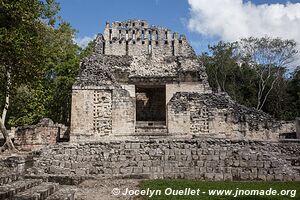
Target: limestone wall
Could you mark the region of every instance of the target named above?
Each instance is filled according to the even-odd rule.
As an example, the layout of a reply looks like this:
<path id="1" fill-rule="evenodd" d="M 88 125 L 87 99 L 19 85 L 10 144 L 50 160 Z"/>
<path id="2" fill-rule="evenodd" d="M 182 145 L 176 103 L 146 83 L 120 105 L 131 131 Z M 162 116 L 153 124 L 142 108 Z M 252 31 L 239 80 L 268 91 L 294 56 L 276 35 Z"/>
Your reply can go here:
<path id="1" fill-rule="evenodd" d="M 73 89 L 72 96 L 72 106 L 71 110 L 72 114 L 71 119 L 71 128 L 70 141 L 88 141 L 100 139 L 99 138 L 104 135 L 108 135 L 111 133 L 112 125 L 112 94 L 111 90 L 95 89 L 83 90 L 77 90 Z"/>
<path id="2" fill-rule="evenodd" d="M 209 93 L 212 91 L 208 88 L 207 88 L 205 84 L 199 84 L 199 82 L 182 82 L 180 83 L 166 84 L 166 103 L 168 103 L 172 97 L 173 97 L 175 93 L 180 92 L 192 92 L 205 93 Z"/>
<path id="3" fill-rule="evenodd" d="M 48 145 L 50 144 L 54 144 L 56 143 L 59 131 L 58 127 L 52 126 L 50 127 L 44 127 L 26 128 L 18 130 L 15 135 L 14 142 L 15 145 L 18 150 L 27 151 L 35 150 Z"/>
<path id="4" fill-rule="evenodd" d="M 121 88 L 102 89 L 95 87 L 85 88 L 79 89 L 73 88 L 72 99 L 72 103 L 71 130 L 70 139 L 72 142 L 85 141 L 98 141 L 103 136 L 110 136 L 131 135 L 135 134 L 136 109 L 136 100 L 135 85 L 128 84 L 124 84 L 119 86 Z M 182 133 L 186 134 L 190 133 L 190 115 L 184 112 L 175 114 L 169 107 L 167 113 L 168 129 L 171 134 Z M 165 104 L 166 106 L 176 92 L 188 92 L 186 91 L 202 92 L 207 91 L 203 85 L 195 82 L 184 82 L 182 83 L 166 84 L 166 100 Z M 164 106 L 160 106 L 159 110 Z"/>
<path id="5" fill-rule="evenodd" d="M 135 100 L 136 99 L 131 96 L 129 91 L 124 89 L 117 89 L 113 90 L 112 112 L 112 134 L 113 136 L 134 134 L 135 130 L 135 114 L 136 116 L 135 107 Z M 134 86 L 131 86 L 132 88 L 128 90 L 134 90 Z M 130 86 L 127 86 L 127 88 L 130 87 Z"/>
<path id="6" fill-rule="evenodd" d="M 104 51 L 106 55 L 126 55 L 126 41 L 122 40 L 118 40 L 120 41 L 113 41 L 115 42 L 110 41 L 106 41 L 105 44 L 105 49 Z"/>
<path id="7" fill-rule="evenodd" d="M 54 124 L 52 120 L 46 118 L 41 120 L 38 124 L 34 125 L 25 126 L 19 127 L 16 130 L 14 136 L 14 143 L 17 149 L 23 151 L 30 151 L 42 148 L 43 147 L 51 144 L 55 144 L 59 138 L 59 137 L 65 133 L 67 129 L 68 128 L 61 124 Z"/>
<path id="8" fill-rule="evenodd" d="M 171 42 L 173 41 L 162 40 L 160 41 L 152 41 L 151 46 L 152 44 L 152 55 L 157 57 L 164 56 L 172 56 L 174 54 L 175 56 L 175 52 L 173 50 L 174 43 Z"/>
<path id="9" fill-rule="evenodd" d="M 173 32 L 166 28 L 153 26 L 149 26 L 147 22 L 143 20 L 130 20 L 122 22 L 114 22 L 111 24 L 107 22 L 103 35 L 103 40 L 105 41 L 104 54 L 109 55 L 130 55 L 134 56 L 145 55 L 151 55 L 160 57 L 163 56 L 195 56 L 195 52 L 189 44 L 184 36 L 177 33 Z M 100 45 L 104 44 L 101 41 Z"/>
<path id="10" fill-rule="evenodd" d="M 72 175 L 100 175 L 104 177 L 141 177 L 154 179 L 157 178 L 183 178 L 207 180 L 277 180 L 283 181 L 292 180 L 300 180 L 299 172 L 294 169 L 299 164 L 300 150 L 300 143 L 280 143 L 276 142 L 272 143 L 252 141 L 235 140 L 237 141 L 211 139 L 203 140 L 199 139 L 187 140 L 162 140 L 117 141 L 93 143 L 71 144 L 61 144 L 48 147 L 42 150 L 40 157 L 36 158 L 34 165 L 38 170 L 39 174 Z"/>
<path id="11" fill-rule="evenodd" d="M 190 135 L 203 137 L 212 137 L 234 139 L 268 140 L 278 141 L 280 134 L 286 131 L 293 132 L 293 127 L 289 124 L 283 124 L 273 119 L 272 117 L 265 113 L 252 108 L 248 108 L 237 103 L 231 100 L 230 97 L 221 94 L 207 93 L 205 94 L 189 92 L 177 92 L 172 98 L 168 104 L 168 121 L 169 133 L 172 135 L 180 135 L 189 133 Z"/>
<path id="12" fill-rule="evenodd" d="M 149 49 L 148 46 L 149 45 L 149 41 L 141 40 L 132 40 L 128 41 L 128 55 L 140 55 L 138 54 L 144 55 L 148 54 Z M 115 54 L 112 52 L 110 52 L 110 54 Z M 109 54 L 108 52 L 107 54 Z"/>
<path id="13" fill-rule="evenodd" d="M 89 141 L 100 141 L 103 136 L 113 136 L 133 134 L 135 131 L 135 85 L 121 85 L 120 87 L 110 88 L 109 89 L 93 87 L 79 89 L 73 88 L 72 97 L 72 101 L 70 137 L 70 142 Z"/>

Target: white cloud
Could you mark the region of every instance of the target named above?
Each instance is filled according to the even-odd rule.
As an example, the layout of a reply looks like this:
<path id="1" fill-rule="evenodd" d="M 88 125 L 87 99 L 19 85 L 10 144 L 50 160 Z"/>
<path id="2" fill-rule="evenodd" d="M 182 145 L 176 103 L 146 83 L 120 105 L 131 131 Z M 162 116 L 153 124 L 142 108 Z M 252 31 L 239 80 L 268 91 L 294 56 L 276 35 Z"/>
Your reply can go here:
<path id="1" fill-rule="evenodd" d="M 87 36 L 75 38 L 74 41 L 76 44 L 82 48 L 85 48 L 88 44 L 88 43 L 96 38 L 96 35 L 95 35 L 92 37 Z"/>
<path id="2" fill-rule="evenodd" d="M 188 0 L 190 7 L 191 16 L 188 22 L 188 26 L 189 30 L 208 36 L 217 36 L 226 41 L 234 41 L 242 38 L 251 36 L 258 37 L 266 36 L 279 37 L 286 39 L 294 39 L 298 44 L 298 48 L 300 51 L 300 3 L 272 4 L 268 4 L 256 5 L 250 2 L 244 2 L 241 0 Z"/>

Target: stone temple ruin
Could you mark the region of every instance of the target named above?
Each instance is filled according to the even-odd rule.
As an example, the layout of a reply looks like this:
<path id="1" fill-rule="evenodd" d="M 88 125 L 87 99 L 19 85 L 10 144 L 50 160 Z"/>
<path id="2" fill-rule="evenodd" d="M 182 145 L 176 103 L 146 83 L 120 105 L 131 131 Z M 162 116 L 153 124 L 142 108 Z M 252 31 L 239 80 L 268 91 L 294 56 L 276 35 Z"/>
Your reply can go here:
<path id="1" fill-rule="evenodd" d="M 277 121 L 267 114 L 238 104 L 225 94 L 213 93 L 208 83 L 205 68 L 197 58 L 192 48 L 184 37 L 165 28 L 150 26 L 144 20 L 128 20 L 130 21 L 107 23 L 103 34 L 97 36 L 95 49 L 92 55 L 82 61 L 81 70 L 73 87 L 72 98 L 71 123 L 70 129 L 60 124 L 54 124 L 50 119 L 43 119 L 36 125 L 16 129 L 14 141 L 18 149 L 32 151 L 22 156 L 0 158 L 0 171 L 6 172 L 0 176 L 0 199 L 35 199 L 60 200 L 65 199 L 74 200 L 77 193 L 73 186 L 69 187 L 65 185 L 76 185 L 87 179 L 136 178 L 154 179 L 161 178 L 179 178 L 216 181 L 248 180 L 279 181 L 300 181 L 300 140 L 282 139 L 285 134 L 295 132 L 295 125 L 291 123 Z M 296 126 L 298 134 L 300 130 L 300 119 Z M 67 140 L 68 132 L 70 132 L 70 141 Z"/>
<path id="2" fill-rule="evenodd" d="M 184 36 L 162 27 L 150 26 L 145 20 L 128 20 L 130 21 L 107 23 L 103 34 L 99 34 L 96 39 L 95 53 L 81 62 L 81 71 L 73 87 L 72 100 L 71 132 L 70 136 L 71 142 L 92 141 L 100 141 L 106 138 L 150 136 L 181 137 L 211 137 L 240 139 L 242 138 L 264 140 L 278 140 L 280 133 L 295 131 L 294 125 L 277 122 L 265 113 L 238 104 L 225 95 L 213 93 L 208 83 L 205 68 Z"/>

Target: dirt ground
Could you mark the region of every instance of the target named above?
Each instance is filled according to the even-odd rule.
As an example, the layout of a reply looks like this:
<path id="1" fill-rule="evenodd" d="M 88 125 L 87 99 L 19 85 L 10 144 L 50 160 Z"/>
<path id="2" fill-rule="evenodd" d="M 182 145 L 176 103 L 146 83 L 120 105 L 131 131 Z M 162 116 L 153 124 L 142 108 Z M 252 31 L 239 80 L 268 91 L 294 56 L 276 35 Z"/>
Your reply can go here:
<path id="1" fill-rule="evenodd" d="M 110 179 L 100 180 L 102 179 L 98 179 L 94 180 L 87 180 L 76 186 L 72 186 L 73 188 L 76 192 L 75 194 L 76 200 L 130 200 L 135 200 L 139 199 L 138 197 L 134 196 L 126 195 L 122 195 L 122 193 L 126 192 L 126 188 L 131 189 L 129 190 L 134 190 L 138 189 L 138 185 L 141 180 L 133 179 L 118 179 L 114 180 Z"/>

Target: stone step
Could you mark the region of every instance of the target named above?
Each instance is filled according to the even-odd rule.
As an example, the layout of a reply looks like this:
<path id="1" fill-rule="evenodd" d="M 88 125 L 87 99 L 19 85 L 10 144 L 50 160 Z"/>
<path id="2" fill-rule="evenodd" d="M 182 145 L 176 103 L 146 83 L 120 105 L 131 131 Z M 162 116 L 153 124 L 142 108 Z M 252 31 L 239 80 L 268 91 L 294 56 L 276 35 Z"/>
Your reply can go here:
<path id="1" fill-rule="evenodd" d="M 136 133 L 163 133 L 163 134 L 167 133 L 167 128 L 165 127 L 136 127 L 135 130 Z"/>
<path id="2" fill-rule="evenodd" d="M 54 193 L 58 190 L 58 183 L 46 182 L 44 182 L 39 185 L 31 188 L 21 193 L 16 194 L 13 199 L 14 200 L 44 200 L 48 197 Z"/>
<path id="3" fill-rule="evenodd" d="M 136 128 L 135 133 L 167 133 L 168 132 L 167 129 L 162 130 L 161 128 L 160 130 L 154 129 L 137 129 Z"/>
<path id="4" fill-rule="evenodd" d="M 19 192 L 22 192 L 28 189 L 36 186 L 42 183 L 42 180 L 38 179 L 30 180 L 32 179 L 26 179 L 22 180 L 18 180 L 14 182 L 0 186 L 0 199 L 12 199 L 15 194 Z"/>
<path id="5" fill-rule="evenodd" d="M 81 175 L 83 176 L 76 175 L 70 176 L 70 175 L 52 174 L 45 174 L 43 175 L 25 175 L 24 177 L 28 179 L 41 179 L 45 182 L 50 182 L 59 183 L 59 184 L 64 186 L 69 185 L 78 185 L 84 181 L 86 180 L 95 179 L 95 177 L 90 175 Z"/>
<path id="6" fill-rule="evenodd" d="M 166 136 L 171 135 L 166 131 L 168 130 L 162 130 L 164 131 L 160 130 L 161 131 L 155 130 L 146 130 L 148 131 L 140 130 L 136 130 L 134 134 L 134 136 Z"/>
<path id="7" fill-rule="evenodd" d="M 0 177 L 0 186 L 16 181 L 21 179 L 23 177 L 18 173 L 10 173 L 6 174 L 1 174 Z"/>
<path id="8" fill-rule="evenodd" d="M 167 130 L 167 128 L 165 127 L 136 127 L 135 130 L 138 131 L 136 130 L 147 131 L 151 130 L 160 131 Z"/>
<path id="9" fill-rule="evenodd" d="M 61 188 L 63 189 L 60 189 L 53 194 L 49 196 L 46 200 L 75 200 L 75 191 L 71 189 L 65 188 Z"/>
<path id="10" fill-rule="evenodd" d="M 136 127 L 165 127 L 166 129 L 166 122 L 164 121 L 137 121 L 136 123 Z"/>

